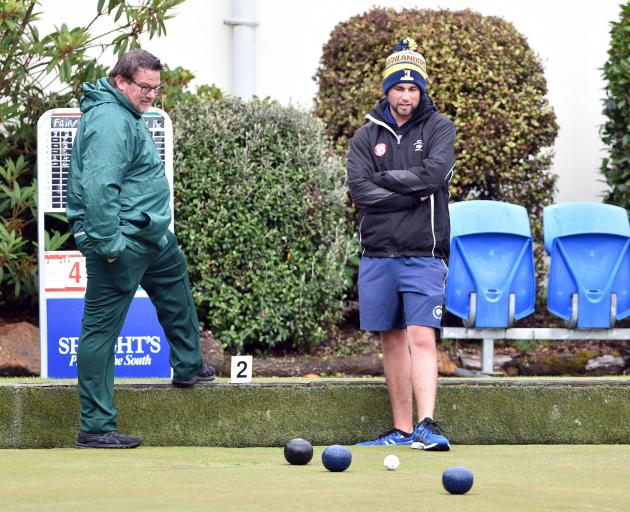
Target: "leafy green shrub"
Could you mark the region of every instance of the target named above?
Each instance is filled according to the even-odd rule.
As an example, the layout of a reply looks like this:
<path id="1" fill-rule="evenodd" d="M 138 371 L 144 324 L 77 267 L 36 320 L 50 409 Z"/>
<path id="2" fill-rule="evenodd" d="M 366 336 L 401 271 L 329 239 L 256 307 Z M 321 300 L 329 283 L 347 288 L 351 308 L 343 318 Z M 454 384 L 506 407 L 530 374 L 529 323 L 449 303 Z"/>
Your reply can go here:
<path id="1" fill-rule="evenodd" d="M 169 68 L 166 64 L 161 74 L 161 80 L 165 85 L 165 89 L 158 97 L 154 105 L 166 111 L 170 111 L 177 105 L 184 102 L 193 100 L 197 96 L 206 96 L 213 99 L 219 99 L 222 95 L 221 90 L 215 85 L 197 85 L 194 93 L 188 90 L 191 82 L 196 77 L 192 72 L 182 67 Z"/>
<path id="2" fill-rule="evenodd" d="M 601 170 L 611 188 L 610 192 L 606 199 L 607 202 L 618 205 L 630 210 L 630 2 L 621 5 L 621 11 L 620 20 L 611 24 L 611 44 L 608 54 L 608 60 L 604 66 L 604 77 L 607 81 L 603 113 L 608 118 L 601 131 L 603 141 L 610 149 L 610 154 L 602 163 Z"/>
<path id="3" fill-rule="evenodd" d="M 345 192 L 343 185 L 345 170 L 343 162 L 328 150 L 321 121 L 304 112 L 259 99 L 246 103 L 234 98 L 215 99 L 200 97 L 196 101 L 184 103 L 171 112 L 174 121 L 176 232 L 188 259 L 193 293 L 201 318 L 223 344 L 232 351 L 253 350 L 263 352 L 281 344 L 301 349 L 313 348 L 326 337 L 327 331 L 340 317 L 344 295 L 351 283 L 346 271 L 346 262 L 355 248 L 352 242 L 352 228 L 344 215 Z"/>
<path id="4" fill-rule="evenodd" d="M 541 64 L 523 36 L 508 22 L 499 18 L 482 16 L 471 11 L 375 9 L 336 25 L 325 47 L 316 77 L 319 87 L 316 99 L 316 113 L 325 123 L 327 132 L 341 153 L 345 152 L 355 131 L 366 122 L 364 116 L 382 95 L 382 74 L 386 57 L 393 52 L 394 45 L 405 35 L 414 38 L 427 61 L 429 80 L 428 92 L 442 112 L 453 120 L 457 128 L 455 175 L 450 188 L 454 200 L 479 199 L 501 200 L 525 206 L 535 219 L 540 218 L 542 208 L 552 202 L 556 178 L 549 170 L 552 156 L 550 149 L 557 134 L 555 116 L 545 97 L 547 89 Z"/>
<path id="5" fill-rule="evenodd" d="M 27 241 L 21 236 L 29 225 L 34 222 L 35 186 L 20 186 L 20 179 L 27 169 L 26 163 L 23 157 L 19 157 L 16 161 L 8 160 L 6 168 L 0 166 L 0 212 L 6 213 L 0 224 L 0 289 L 13 289 L 11 294 L 6 294 L 16 300 L 25 295 L 34 295 L 35 291 L 32 276 L 33 268 L 36 264 L 35 257 L 26 253 L 25 248 Z M 4 294 L 0 294 L 0 304 L 6 303 L 7 298 Z"/>

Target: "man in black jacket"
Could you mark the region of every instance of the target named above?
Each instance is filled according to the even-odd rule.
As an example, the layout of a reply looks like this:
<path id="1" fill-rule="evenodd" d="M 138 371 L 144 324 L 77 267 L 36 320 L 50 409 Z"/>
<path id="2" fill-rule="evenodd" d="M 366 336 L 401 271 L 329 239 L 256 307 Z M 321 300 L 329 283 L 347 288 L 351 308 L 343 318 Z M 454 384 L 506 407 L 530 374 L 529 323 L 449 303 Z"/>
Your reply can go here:
<path id="1" fill-rule="evenodd" d="M 450 229 L 448 206 L 448 185 L 453 173 L 455 128 L 452 122 L 438 112 L 426 91 L 426 64 L 414 41 L 406 37 L 396 47 L 396 51 L 387 58 L 383 86 L 385 96 L 366 117 L 369 122 L 358 130 L 353 138 L 348 158 L 348 183 L 353 201 L 363 213 L 359 231 L 363 251 L 359 272 L 359 292 L 361 329 L 381 332 L 385 372 L 395 428 L 359 445 L 382 445 L 401 444 L 429 450 L 449 450 L 449 442 L 433 418 L 437 388 L 437 361 L 435 329 L 440 329 L 447 269 L 443 259 L 448 257 Z M 419 420 L 414 429 L 413 410 L 414 396 Z"/>

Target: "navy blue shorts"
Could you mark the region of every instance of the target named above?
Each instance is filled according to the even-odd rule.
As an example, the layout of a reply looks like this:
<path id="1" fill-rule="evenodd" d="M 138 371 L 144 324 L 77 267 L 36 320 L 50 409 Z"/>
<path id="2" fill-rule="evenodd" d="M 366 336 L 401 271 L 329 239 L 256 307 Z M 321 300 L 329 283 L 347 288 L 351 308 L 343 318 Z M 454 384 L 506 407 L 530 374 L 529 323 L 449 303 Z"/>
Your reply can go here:
<path id="1" fill-rule="evenodd" d="M 409 325 L 414 325 L 440 328 L 444 298 L 444 287 L 448 271 L 443 259 L 430 257 L 379 258 L 363 257 L 360 262 L 358 286 L 360 313 L 360 326 L 362 330 L 375 331 L 386 331 L 396 329 L 404 329 Z"/>

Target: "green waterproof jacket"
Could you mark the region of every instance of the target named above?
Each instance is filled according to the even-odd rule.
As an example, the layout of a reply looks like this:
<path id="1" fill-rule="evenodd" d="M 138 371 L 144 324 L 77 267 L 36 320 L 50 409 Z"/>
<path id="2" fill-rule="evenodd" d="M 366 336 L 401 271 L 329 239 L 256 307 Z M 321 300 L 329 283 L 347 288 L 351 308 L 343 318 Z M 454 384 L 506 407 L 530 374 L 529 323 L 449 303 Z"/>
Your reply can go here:
<path id="1" fill-rule="evenodd" d="M 171 220 L 171 213 L 169 205 L 170 193 L 164 167 L 148 129 L 141 116 L 121 93 L 111 86 L 106 78 L 102 78 L 94 84 L 84 84 L 80 107 L 83 114 L 75 138 L 69 170 L 67 194 L 67 216 L 78 247 L 84 253 L 92 250 L 105 257 L 116 257 L 128 247 L 137 252 L 146 253 L 151 246 L 159 247 L 165 243 L 165 235 Z"/>

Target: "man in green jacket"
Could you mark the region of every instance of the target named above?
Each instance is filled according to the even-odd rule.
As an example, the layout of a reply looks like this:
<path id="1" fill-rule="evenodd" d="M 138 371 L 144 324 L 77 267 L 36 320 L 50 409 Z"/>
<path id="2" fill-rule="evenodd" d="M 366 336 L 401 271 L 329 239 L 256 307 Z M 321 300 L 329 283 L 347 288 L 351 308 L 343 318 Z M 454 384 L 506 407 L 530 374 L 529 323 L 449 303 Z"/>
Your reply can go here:
<path id="1" fill-rule="evenodd" d="M 115 346 L 128 310 L 139 285 L 144 288 L 154 305 L 170 345 L 170 363 L 173 369 L 173 385 L 183 387 L 214 379 L 216 371 L 203 362 L 200 352 L 199 327 L 189 283 L 186 261 L 174 235 L 168 229 L 171 219 L 169 186 L 162 161 L 142 117 L 163 87 L 160 78 L 162 66 L 158 59 L 144 50 L 133 50 L 123 55 L 107 77 L 92 84 L 84 84 L 80 106 L 83 113 L 74 142 L 68 179 L 67 214 L 77 246 L 85 256 L 88 278 L 77 358 L 80 399 L 80 430 L 76 445 L 80 448 L 134 448 L 142 442 L 138 437 L 117 432 L 116 411 L 113 400 Z"/>

